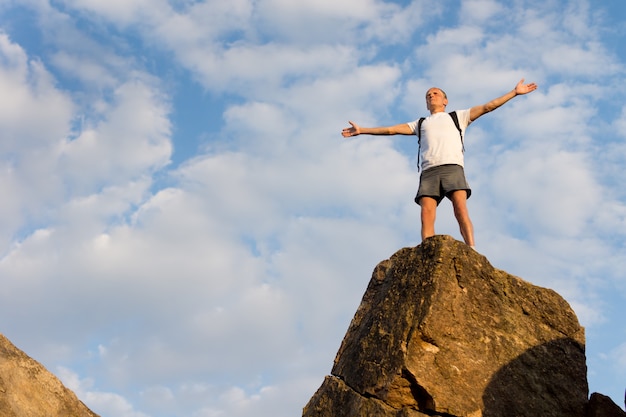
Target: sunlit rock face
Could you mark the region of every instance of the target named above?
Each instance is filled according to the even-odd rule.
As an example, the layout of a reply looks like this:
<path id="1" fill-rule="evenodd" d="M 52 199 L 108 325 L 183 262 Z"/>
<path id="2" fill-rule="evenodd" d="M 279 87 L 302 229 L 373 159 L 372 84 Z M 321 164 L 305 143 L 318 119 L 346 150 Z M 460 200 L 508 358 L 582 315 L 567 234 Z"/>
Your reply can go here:
<path id="1" fill-rule="evenodd" d="M 586 367 L 584 330 L 567 302 L 554 291 L 536 286 L 493 267 L 486 258 L 464 244 L 448 236 L 433 236 L 414 248 L 405 248 L 378 264 L 338 352 L 331 372 L 303 410 L 303 417 L 382 416 L 552 417 L 584 417 L 588 412 L 588 390 Z"/>
<path id="2" fill-rule="evenodd" d="M 41 365 L 16 347 L 4 336 L 0 333 L 0 417 L 98 417 L 98 415 L 89 410 L 83 403 L 52 374 Z"/>

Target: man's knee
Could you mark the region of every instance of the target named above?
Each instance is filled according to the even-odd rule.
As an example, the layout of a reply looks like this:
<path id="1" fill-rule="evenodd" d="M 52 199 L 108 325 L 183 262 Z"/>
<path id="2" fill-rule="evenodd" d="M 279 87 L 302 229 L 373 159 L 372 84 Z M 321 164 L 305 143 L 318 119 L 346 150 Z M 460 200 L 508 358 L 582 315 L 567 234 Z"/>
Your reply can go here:
<path id="1" fill-rule="evenodd" d="M 426 211 L 428 212 L 435 211 L 437 207 L 437 200 L 431 197 L 421 197 L 419 201 L 419 204 L 421 208 L 422 212 Z"/>

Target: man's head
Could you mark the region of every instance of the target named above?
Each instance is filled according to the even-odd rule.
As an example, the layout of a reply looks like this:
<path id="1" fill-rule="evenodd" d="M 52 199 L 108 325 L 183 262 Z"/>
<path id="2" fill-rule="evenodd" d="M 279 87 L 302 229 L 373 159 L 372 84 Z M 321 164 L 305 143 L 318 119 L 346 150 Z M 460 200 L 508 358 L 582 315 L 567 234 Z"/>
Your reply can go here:
<path id="1" fill-rule="evenodd" d="M 426 93 L 426 105 L 428 110 L 432 113 L 444 111 L 448 103 L 447 96 L 445 92 L 441 89 L 436 87 L 431 87 Z"/>

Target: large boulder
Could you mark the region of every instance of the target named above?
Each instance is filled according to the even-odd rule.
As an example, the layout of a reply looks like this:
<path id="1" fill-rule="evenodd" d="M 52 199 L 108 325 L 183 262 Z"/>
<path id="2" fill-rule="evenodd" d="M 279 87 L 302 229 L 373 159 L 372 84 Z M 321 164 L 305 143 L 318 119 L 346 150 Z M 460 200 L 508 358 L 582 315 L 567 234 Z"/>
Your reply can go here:
<path id="1" fill-rule="evenodd" d="M 364 296 L 338 352 L 331 372 L 303 410 L 303 417 L 382 416 L 515 417 L 584 417 L 588 398 L 584 331 L 567 302 L 554 291 L 536 286 L 493 267 L 486 258 L 464 244 L 448 236 L 436 236 L 425 240 L 419 247 L 402 249 L 376 267 Z"/>

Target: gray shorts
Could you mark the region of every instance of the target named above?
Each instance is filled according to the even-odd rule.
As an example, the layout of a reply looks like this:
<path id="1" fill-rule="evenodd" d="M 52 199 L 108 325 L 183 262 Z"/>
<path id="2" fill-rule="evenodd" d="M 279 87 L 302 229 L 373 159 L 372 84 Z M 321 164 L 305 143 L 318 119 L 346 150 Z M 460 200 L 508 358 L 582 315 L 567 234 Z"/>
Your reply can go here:
<path id="1" fill-rule="evenodd" d="M 450 165 L 443 165 L 430 168 L 421 173 L 419 188 L 414 201 L 418 204 L 421 197 L 430 197 L 436 200 L 438 205 L 442 201 L 444 197 L 449 197 L 451 192 L 459 190 L 466 190 L 468 199 L 471 194 L 471 190 L 465 177 L 463 168 L 459 165 L 452 164 Z"/>

